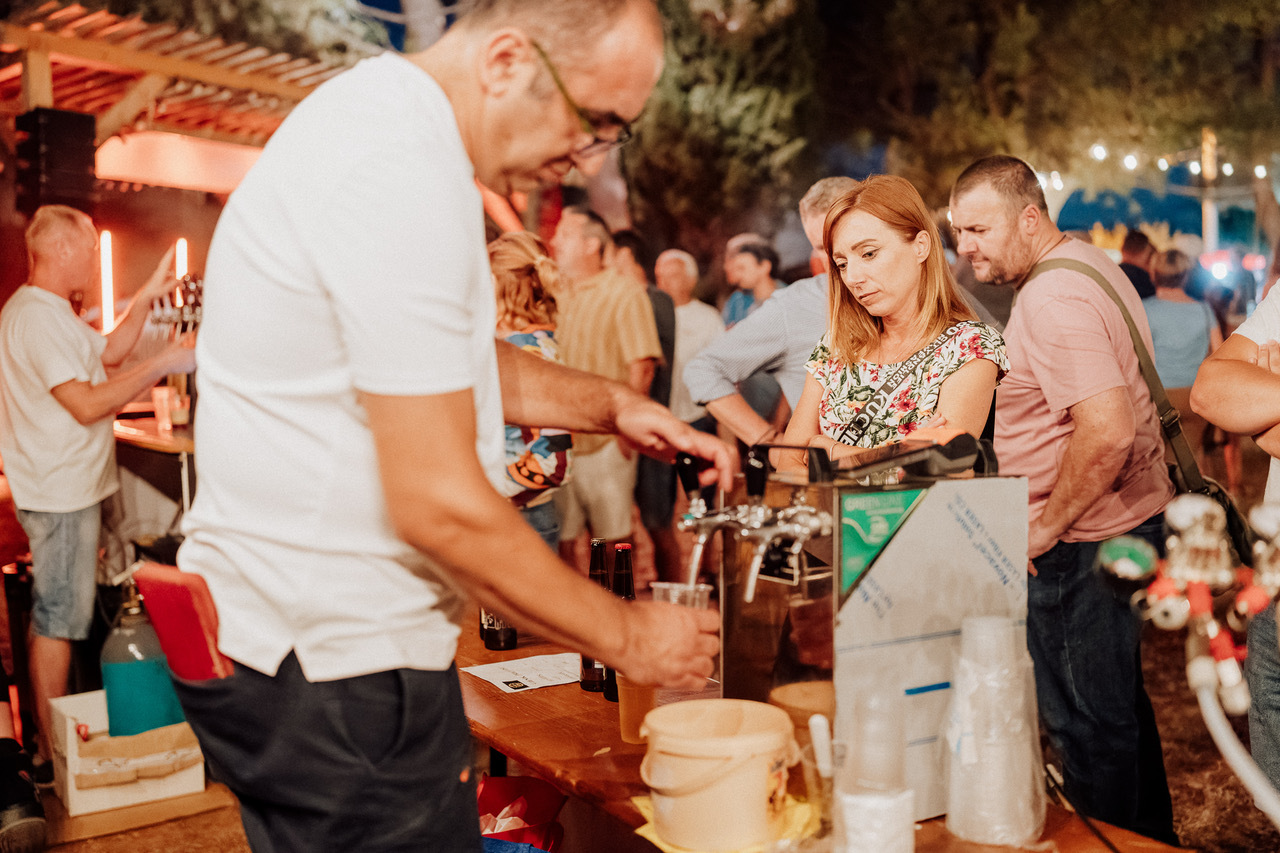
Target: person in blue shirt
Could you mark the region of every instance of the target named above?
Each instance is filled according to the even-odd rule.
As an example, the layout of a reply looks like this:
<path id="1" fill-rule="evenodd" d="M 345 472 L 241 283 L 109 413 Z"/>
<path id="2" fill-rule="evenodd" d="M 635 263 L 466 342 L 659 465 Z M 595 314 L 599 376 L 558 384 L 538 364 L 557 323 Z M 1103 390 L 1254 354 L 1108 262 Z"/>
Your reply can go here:
<path id="1" fill-rule="evenodd" d="M 1207 304 L 1188 295 L 1185 289 L 1195 262 L 1182 252 L 1174 249 L 1154 254 L 1151 267 L 1154 294 L 1143 299 L 1152 335 L 1154 349 L 1152 356 L 1160 379 L 1171 401 L 1180 413 L 1182 429 L 1200 465 L 1204 465 L 1202 443 L 1207 421 L 1192 410 L 1190 403 L 1191 389 L 1202 361 L 1222 344 L 1223 338 L 1214 313 Z"/>

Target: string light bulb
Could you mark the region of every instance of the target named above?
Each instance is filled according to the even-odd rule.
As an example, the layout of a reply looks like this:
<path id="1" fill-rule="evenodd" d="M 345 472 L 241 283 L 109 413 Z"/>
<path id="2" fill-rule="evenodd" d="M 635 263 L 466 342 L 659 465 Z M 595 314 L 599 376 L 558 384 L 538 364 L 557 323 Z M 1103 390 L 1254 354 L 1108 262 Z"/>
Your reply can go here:
<path id="1" fill-rule="evenodd" d="M 1192 175 L 1201 175 L 1201 165 L 1199 161 L 1191 161 L 1189 165 L 1189 169 Z"/>
<path id="2" fill-rule="evenodd" d="M 1222 164 L 1221 169 L 1224 175 L 1229 177 L 1233 175 L 1234 170 L 1233 163 L 1227 162 Z"/>
<path id="3" fill-rule="evenodd" d="M 1254 174 L 1258 179 L 1262 179 L 1266 178 L 1268 173 L 1265 165 L 1258 164 L 1254 169 Z"/>
<path id="4" fill-rule="evenodd" d="M 1169 164 L 1167 158 L 1161 157 L 1157 162 L 1157 166 L 1159 170 L 1163 172 L 1168 170 Z"/>
<path id="5" fill-rule="evenodd" d="M 1093 145 L 1090 151 L 1091 155 L 1100 162 L 1105 160 L 1107 156 L 1107 149 L 1101 143 Z"/>

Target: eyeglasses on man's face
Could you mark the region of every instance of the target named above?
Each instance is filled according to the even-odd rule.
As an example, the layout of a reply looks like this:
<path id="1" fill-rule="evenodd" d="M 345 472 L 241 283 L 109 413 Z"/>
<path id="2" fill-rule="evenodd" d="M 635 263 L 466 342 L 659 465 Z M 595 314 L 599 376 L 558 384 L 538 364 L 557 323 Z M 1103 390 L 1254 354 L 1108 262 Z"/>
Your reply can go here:
<path id="1" fill-rule="evenodd" d="M 549 72 L 560 94 L 578 118 L 582 131 L 592 137 L 592 141 L 574 151 L 572 156 L 586 158 L 605 153 L 626 143 L 633 137 L 630 123 L 615 115 L 593 115 L 578 105 L 568 92 L 557 70 L 542 47 L 536 42 L 531 42 L 532 46 Z M 612 137 L 602 137 L 598 129 L 602 127 L 617 127 L 617 131 Z"/>

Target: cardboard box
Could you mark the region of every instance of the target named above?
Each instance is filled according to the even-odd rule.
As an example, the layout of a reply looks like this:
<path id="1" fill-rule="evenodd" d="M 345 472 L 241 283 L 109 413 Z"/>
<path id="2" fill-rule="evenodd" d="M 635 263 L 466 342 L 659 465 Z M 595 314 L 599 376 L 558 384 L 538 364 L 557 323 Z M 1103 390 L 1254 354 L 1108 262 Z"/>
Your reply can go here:
<path id="1" fill-rule="evenodd" d="M 55 759 L 55 791 L 71 817 L 203 792 L 205 787 L 203 758 L 191 727 L 186 722 L 131 736 L 112 738 L 107 735 L 108 723 L 105 693 L 101 690 L 57 698 L 51 701 Z M 84 740 L 77 730 L 87 726 L 88 740 Z"/>

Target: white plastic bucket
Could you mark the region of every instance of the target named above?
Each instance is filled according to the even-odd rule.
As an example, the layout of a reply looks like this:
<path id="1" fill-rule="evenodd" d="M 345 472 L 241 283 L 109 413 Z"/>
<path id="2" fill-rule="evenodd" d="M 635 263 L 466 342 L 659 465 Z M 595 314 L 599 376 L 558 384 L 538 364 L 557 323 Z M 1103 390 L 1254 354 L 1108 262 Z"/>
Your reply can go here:
<path id="1" fill-rule="evenodd" d="M 688 700 L 659 707 L 647 714 L 640 732 L 648 738 L 648 749 L 641 766 L 641 776 L 651 790 L 655 830 L 663 842 L 692 850 L 727 851 L 768 843 L 778 838 L 786 795 L 787 768 L 800 760 L 792 725 L 785 710 L 760 702 L 731 699 Z"/>

